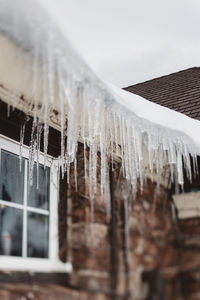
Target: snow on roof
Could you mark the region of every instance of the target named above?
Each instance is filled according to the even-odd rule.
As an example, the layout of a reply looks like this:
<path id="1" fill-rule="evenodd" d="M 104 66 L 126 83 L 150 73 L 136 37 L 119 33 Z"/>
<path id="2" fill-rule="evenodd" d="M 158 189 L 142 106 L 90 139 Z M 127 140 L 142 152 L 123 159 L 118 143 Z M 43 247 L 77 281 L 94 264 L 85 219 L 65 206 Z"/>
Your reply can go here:
<path id="1" fill-rule="evenodd" d="M 199 137 L 200 129 L 200 121 L 191 118 L 181 113 L 177 112 L 173 110 L 147 100 L 145 98 L 119 88 L 115 86 L 110 84 L 110 86 L 115 93 L 119 96 L 117 99 L 120 104 L 125 106 L 131 111 L 138 115 L 140 117 L 153 123 L 163 126 L 172 130 L 178 131 L 184 133 L 193 139 L 199 149 L 200 147 L 200 141 Z"/>
<path id="2" fill-rule="evenodd" d="M 13 95 L 10 100 L 12 105 L 18 107 L 20 99 L 15 95 L 20 93 L 18 83 L 23 91 L 29 90 L 25 96 L 26 102 L 31 103 L 34 118 L 33 127 L 33 138 L 30 150 L 30 157 L 35 158 L 38 147 L 38 138 L 41 132 L 41 122 L 43 122 L 45 153 L 47 152 L 48 132 L 52 112 L 57 109 L 59 113 L 59 122 L 61 133 L 61 153 L 60 164 L 63 171 L 68 170 L 71 163 L 76 163 L 76 156 L 78 140 L 82 140 L 84 144 L 90 146 L 90 162 L 86 174 L 90 179 L 90 196 L 92 200 L 95 192 L 97 165 L 97 150 L 101 150 L 101 188 L 104 195 L 108 189 L 108 161 L 116 156 L 121 157 L 123 174 L 131 183 L 134 191 L 136 191 L 138 178 L 140 179 L 141 187 L 146 174 L 147 165 L 152 175 L 156 171 L 158 183 L 165 165 L 169 163 L 171 174 L 171 180 L 178 180 L 178 184 L 183 184 L 183 163 L 186 169 L 188 177 L 191 178 L 191 154 L 195 167 L 197 155 L 200 151 L 200 145 L 198 140 L 199 122 L 190 119 L 177 113 L 162 107 L 105 83 L 95 75 L 71 46 L 61 32 L 58 27 L 43 9 L 39 3 L 29 0 L 16 0 L 14 6 L 12 0 L 0 0 L 0 31 L 6 38 L 1 40 L 2 44 L 8 39 L 17 47 L 12 46 L 12 55 L 5 56 L 11 61 L 6 62 L 11 67 L 8 71 L 12 80 Z M 20 107 L 28 114 L 27 104 L 20 102 Z M 33 159 L 30 159 L 30 172 L 33 167 Z M 29 81 L 19 73 L 30 77 Z M 67 142 L 65 138 L 67 134 Z"/>

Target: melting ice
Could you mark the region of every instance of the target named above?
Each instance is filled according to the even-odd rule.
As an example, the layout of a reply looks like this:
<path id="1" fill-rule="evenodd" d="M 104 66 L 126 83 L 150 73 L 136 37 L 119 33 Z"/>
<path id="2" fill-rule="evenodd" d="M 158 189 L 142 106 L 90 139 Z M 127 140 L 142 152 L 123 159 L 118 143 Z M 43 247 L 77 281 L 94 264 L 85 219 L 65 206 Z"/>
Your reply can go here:
<path id="1" fill-rule="evenodd" d="M 133 193 L 136 192 L 138 178 L 141 188 L 147 174 L 152 177 L 157 173 L 157 181 L 160 181 L 165 166 L 169 165 L 172 180 L 183 186 L 183 166 L 186 170 L 187 175 L 191 180 L 191 161 L 195 169 L 197 164 L 197 155 L 199 148 L 193 140 L 183 132 L 166 127 L 139 116 L 126 105 L 124 96 L 98 78 L 71 47 L 56 25 L 35 1 L 17 0 L 14 6 L 11 0 L 0 0 L 0 31 L 17 44 L 21 51 L 30 57 L 32 62 L 31 73 L 33 78 L 32 83 L 33 99 L 27 99 L 32 105 L 33 126 L 32 130 L 29 161 L 29 173 L 32 173 L 34 162 L 39 155 L 41 133 L 44 129 L 44 152 L 47 156 L 49 127 L 51 116 L 56 109 L 59 113 L 59 123 L 61 135 L 61 156 L 59 162 L 63 174 L 70 171 L 70 165 L 73 161 L 76 169 L 76 156 L 79 140 L 84 144 L 85 176 L 89 176 L 91 205 L 93 210 L 93 203 L 96 190 L 97 176 L 97 152 L 101 152 L 101 193 L 105 196 L 108 191 L 108 165 L 117 159 L 121 161 L 122 168 L 124 177 L 131 183 Z M 17 107 L 19 99 L 13 95 L 10 105 Z M 86 147 L 90 147 L 89 164 L 86 159 Z M 21 146 L 23 142 L 24 126 L 21 130 Z M 23 61 L 23 55 L 16 55 L 16 59 Z M 17 78 L 17 71 L 12 66 Z"/>

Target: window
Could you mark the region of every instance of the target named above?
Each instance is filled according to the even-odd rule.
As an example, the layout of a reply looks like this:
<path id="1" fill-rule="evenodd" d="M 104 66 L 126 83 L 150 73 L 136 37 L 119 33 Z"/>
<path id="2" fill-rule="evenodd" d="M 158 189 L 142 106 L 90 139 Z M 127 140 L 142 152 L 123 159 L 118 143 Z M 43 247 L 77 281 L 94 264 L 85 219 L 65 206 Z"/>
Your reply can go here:
<path id="1" fill-rule="evenodd" d="M 21 165 L 21 172 L 19 165 L 19 157 L 15 154 L 1 149 L 0 186 L 0 254 L 5 255 L 31 257 L 48 258 L 49 249 L 48 245 L 49 225 L 49 192 L 50 176 L 49 167 L 45 168 L 40 164 L 37 172 L 37 166 L 34 166 L 33 179 L 33 185 L 29 187 L 28 180 L 28 160 L 23 158 Z"/>
<path id="2" fill-rule="evenodd" d="M 23 148 L 23 157 L 20 164 L 19 157 L 20 148 L 18 143 L 6 137 L 0 135 L 0 228 L 0 269 L 12 269 L 42 271 L 69 271 L 72 265 L 61 263 L 58 258 L 58 224 L 57 207 L 58 203 L 57 198 L 57 161 L 48 156 L 46 167 L 44 169 L 44 156 L 40 155 L 38 168 L 35 162 L 33 174 L 33 183 L 31 187 L 28 183 L 28 149 L 25 145 Z"/>

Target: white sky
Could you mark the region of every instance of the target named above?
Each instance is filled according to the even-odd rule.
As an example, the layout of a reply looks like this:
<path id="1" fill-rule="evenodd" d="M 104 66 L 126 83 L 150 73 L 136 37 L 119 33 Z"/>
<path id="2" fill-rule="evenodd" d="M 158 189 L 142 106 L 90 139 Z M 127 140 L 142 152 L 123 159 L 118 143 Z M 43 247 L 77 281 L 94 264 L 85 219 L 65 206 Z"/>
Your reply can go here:
<path id="1" fill-rule="evenodd" d="M 200 0 L 81 0 L 41 0 L 58 21 L 77 50 L 93 69 L 100 77 L 121 87 L 123 87 L 187 68 L 200 65 Z"/>

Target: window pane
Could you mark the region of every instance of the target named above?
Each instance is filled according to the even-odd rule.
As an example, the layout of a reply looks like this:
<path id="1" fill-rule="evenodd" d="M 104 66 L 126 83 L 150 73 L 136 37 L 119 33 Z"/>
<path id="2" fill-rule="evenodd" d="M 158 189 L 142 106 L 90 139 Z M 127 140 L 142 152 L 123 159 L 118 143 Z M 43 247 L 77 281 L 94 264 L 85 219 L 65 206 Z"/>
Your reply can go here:
<path id="1" fill-rule="evenodd" d="M 26 160 L 22 159 L 22 164 L 21 173 L 20 170 L 19 161 L 19 157 L 6 151 L 2 150 L 1 153 L 1 158 L 0 179 L 0 198 L 1 200 L 5 200 L 10 202 L 23 203 L 24 185 L 24 165 L 25 161 Z"/>
<path id="2" fill-rule="evenodd" d="M 23 215 L 23 211 L 19 209 L 14 208 L 5 206 L 0 204 L 0 254 L 3 255 L 22 256 L 22 229 Z"/>
<path id="3" fill-rule="evenodd" d="M 48 210 L 49 208 L 49 192 L 50 174 L 50 170 L 47 166 L 45 170 L 44 167 L 44 166 L 39 165 L 39 170 L 38 185 L 38 189 L 37 186 L 37 168 L 35 163 L 33 174 L 33 183 L 29 190 L 28 199 L 28 206 L 37 207 L 35 208 L 40 208 Z"/>
<path id="4" fill-rule="evenodd" d="M 49 233 L 49 217 L 47 216 L 36 213 L 29 212 L 28 215 L 28 257 L 48 258 L 48 253 Z"/>

